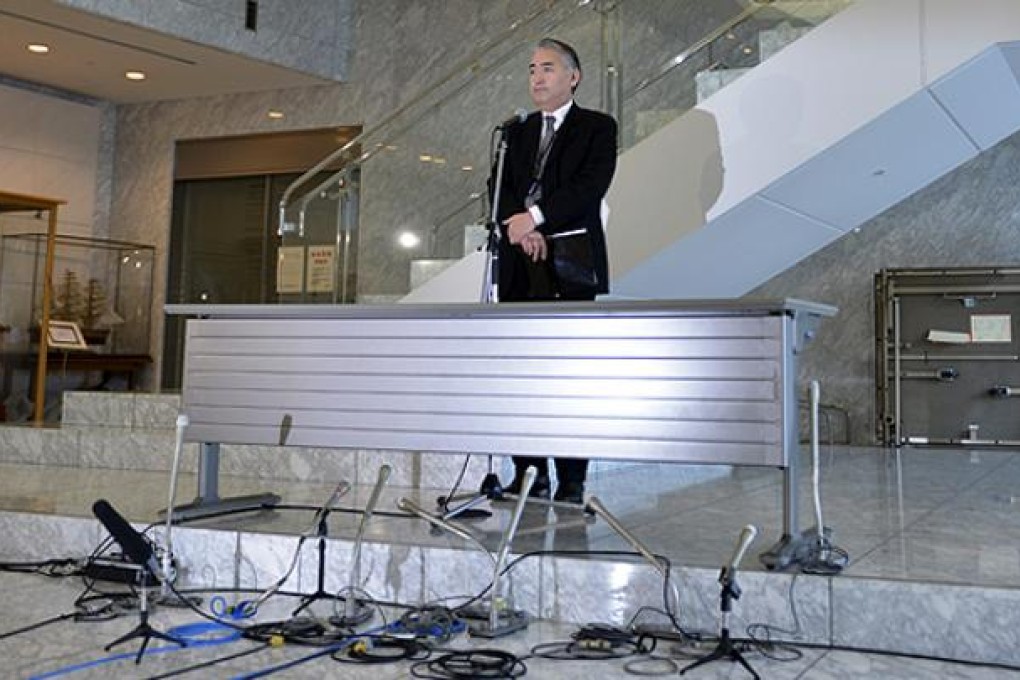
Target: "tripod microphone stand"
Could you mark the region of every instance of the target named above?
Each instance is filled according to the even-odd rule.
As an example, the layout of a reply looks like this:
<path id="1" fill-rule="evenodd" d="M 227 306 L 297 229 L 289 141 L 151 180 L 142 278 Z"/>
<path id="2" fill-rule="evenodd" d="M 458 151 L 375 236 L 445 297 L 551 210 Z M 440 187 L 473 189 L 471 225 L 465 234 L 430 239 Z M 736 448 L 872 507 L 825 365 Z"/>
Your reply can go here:
<path id="1" fill-rule="evenodd" d="M 295 616 L 314 602 L 323 599 L 333 599 L 333 595 L 324 589 L 326 562 L 326 542 L 328 538 L 328 519 L 333 507 L 340 498 L 351 490 L 351 485 L 342 479 L 326 503 L 322 506 L 316 514 L 314 523 L 316 534 L 318 558 L 317 588 L 313 593 L 303 596 L 299 605 L 292 611 L 292 616 Z"/>
<path id="2" fill-rule="evenodd" d="M 750 673 L 755 680 L 761 678 L 736 647 L 731 639 L 728 620 L 732 609 L 732 601 L 740 598 L 741 590 L 736 580 L 737 568 L 745 553 L 757 534 L 757 528 L 753 525 L 747 525 L 743 529 L 734 555 L 730 563 L 722 568 L 719 577 L 719 582 L 721 587 L 720 600 L 721 619 L 719 641 L 715 649 L 707 655 L 679 670 L 681 675 L 697 667 L 719 660 L 728 660 L 739 664 Z"/>
<path id="3" fill-rule="evenodd" d="M 116 646 L 136 638 L 141 638 L 142 642 L 135 658 L 135 664 L 139 664 L 151 639 L 154 638 L 186 647 L 186 642 L 182 640 L 153 628 L 149 622 L 149 616 L 146 578 L 148 571 L 146 567 L 138 565 L 129 565 L 131 569 L 136 570 L 139 595 L 139 623 L 135 628 L 105 646 L 103 651 L 109 651 Z"/>
<path id="4" fill-rule="evenodd" d="M 139 624 L 129 632 L 113 641 L 104 648 L 106 652 L 124 642 L 137 638 L 142 638 L 142 643 L 134 662 L 138 665 L 151 639 L 155 638 L 186 647 L 186 642 L 153 628 L 149 622 L 147 587 L 148 575 L 158 581 L 170 579 L 168 574 L 161 574 L 159 562 L 151 546 L 145 538 L 128 523 L 126 519 L 111 506 L 106 500 L 100 499 L 93 504 L 93 512 L 124 552 L 134 563 L 131 568 L 136 570 L 139 590 Z"/>

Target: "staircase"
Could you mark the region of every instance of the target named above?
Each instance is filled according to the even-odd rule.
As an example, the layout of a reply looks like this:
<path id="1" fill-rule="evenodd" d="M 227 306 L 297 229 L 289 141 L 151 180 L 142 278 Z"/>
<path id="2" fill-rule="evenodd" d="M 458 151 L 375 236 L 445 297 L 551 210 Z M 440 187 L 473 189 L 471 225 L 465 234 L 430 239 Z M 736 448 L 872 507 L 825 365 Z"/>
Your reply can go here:
<path id="1" fill-rule="evenodd" d="M 627 297 L 723 298 L 740 296 L 992 146 L 1020 128 L 1019 46 L 1009 41 L 1020 38 L 1020 5 L 1005 0 L 982 3 L 980 12 L 963 0 L 894 3 L 860 0 L 624 154 L 609 197 L 619 229 L 608 229 L 616 294 Z"/>
<path id="2" fill-rule="evenodd" d="M 638 112 L 634 146 L 624 151 L 608 199 L 613 211 L 608 230 L 614 296 L 637 298 L 724 298 L 740 296 L 842 236 L 1020 129 L 1020 13 L 1020 4 L 1004 0 L 983 2 L 979 11 L 963 0 L 920 0 L 892 3 L 879 0 L 860 0 L 749 70 L 712 68 L 698 72 L 703 101 L 677 118 L 675 109 Z M 478 265 L 470 259 L 444 271 L 444 279 L 462 278 L 458 285 L 434 283 L 441 290 L 476 288 Z M 797 31 L 781 23 L 757 39 L 763 57 Z M 414 301 L 436 300 L 427 285 L 409 297 Z M 672 121 L 651 132 L 663 119 Z"/>

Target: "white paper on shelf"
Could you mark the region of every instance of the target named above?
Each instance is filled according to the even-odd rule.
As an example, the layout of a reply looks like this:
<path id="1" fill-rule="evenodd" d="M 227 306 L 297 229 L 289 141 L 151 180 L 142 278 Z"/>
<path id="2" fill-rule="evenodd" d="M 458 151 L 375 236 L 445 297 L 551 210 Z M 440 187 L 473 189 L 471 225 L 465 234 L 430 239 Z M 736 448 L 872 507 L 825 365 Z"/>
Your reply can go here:
<path id="1" fill-rule="evenodd" d="M 930 329 L 926 338 L 929 342 L 951 344 L 967 344 L 971 342 L 971 337 L 969 333 L 953 331 Z"/>

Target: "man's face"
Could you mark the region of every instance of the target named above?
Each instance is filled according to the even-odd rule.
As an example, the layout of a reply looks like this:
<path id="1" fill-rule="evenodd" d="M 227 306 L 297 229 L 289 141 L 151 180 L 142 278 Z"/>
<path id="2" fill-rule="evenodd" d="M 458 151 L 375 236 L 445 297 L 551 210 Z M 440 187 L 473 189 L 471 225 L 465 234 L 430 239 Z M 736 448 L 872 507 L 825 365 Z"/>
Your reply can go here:
<path id="1" fill-rule="evenodd" d="M 545 48 L 537 48 L 534 54 L 529 67 L 531 96 L 536 107 L 545 112 L 552 112 L 566 104 L 572 98 L 572 87 L 579 81 L 579 73 L 567 67 L 561 54 L 553 49 Z"/>

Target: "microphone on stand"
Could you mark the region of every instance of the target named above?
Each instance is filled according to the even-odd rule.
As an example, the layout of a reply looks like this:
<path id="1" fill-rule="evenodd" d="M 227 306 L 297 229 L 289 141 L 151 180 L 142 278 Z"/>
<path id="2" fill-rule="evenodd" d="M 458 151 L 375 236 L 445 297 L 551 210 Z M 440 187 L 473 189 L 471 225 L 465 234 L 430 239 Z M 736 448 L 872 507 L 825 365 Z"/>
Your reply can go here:
<path id="1" fill-rule="evenodd" d="M 665 578 L 667 573 L 664 565 L 641 541 L 622 525 L 619 520 L 608 511 L 595 495 L 589 497 L 587 505 L 590 510 L 600 517 L 622 538 L 628 543 L 652 566 Z"/>
<path id="2" fill-rule="evenodd" d="M 333 509 L 333 508 L 339 500 L 351 490 L 351 484 L 345 480 L 341 480 L 337 485 L 331 495 L 323 505 L 323 509 Z"/>
<path id="3" fill-rule="evenodd" d="M 364 510 L 355 539 L 353 551 L 352 564 L 347 596 L 344 600 L 344 614 L 338 614 L 330 619 L 334 625 L 345 627 L 360 625 L 371 618 L 373 610 L 365 605 L 357 599 L 356 594 L 361 584 L 361 559 L 363 540 L 366 527 L 378 503 L 382 490 L 389 478 L 392 470 L 391 465 L 383 464 L 379 469 L 376 483 Z"/>
<path id="4" fill-rule="evenodd" d="M 503 567 L 508 557 L 511 544 L 537 473 L 535 466 L 529 466 L 525 472 L 520 493 L 495 555 L 468 532 L 440 517 L 433 516 L 405 497 L 398 500 L 398 506 L 401 510 L 412 513 L 424 520 L 480 547 L 493 563 L 493 573 L 490 585 L 490 594 L 487 611 L 462 609 L 459 612 L 463 618 L 478 620 L 468 626 L 471 634 L 478 637 L 493 638 L 509 634 L 528 627 L 529 619 L 526 612 L 514 610 L 511 605 L 501 606 L 500 597 L 501 592 L 500 583 Z"/>
<path id="5" fill-rule="evenodd" d="M 125 553 L 134 563 L 146 570 L 155 578 L 159 579 L 165 576 L 162 572 L 159 562 L 152 547 L 144 537 L 128 523 L 126 519 L 112 507 L 109 502 L 104 499 L 100 499 L 93 504 L 92 509 L 94 514 Z"/>
<path id="6" fill-rule="evenodd" d="M 495 559 L 485 546 L 473 535 L 466 530 L 443 518 L 432 514 L 413 501 L 405 497 L 401 497 L 396 504 L 401 511 L 409 513 L 440 529 L 444 530 L 478 547 L 495 563 Z"/>
<path id="7" fill-rule="evenodd" d="M 743 559 L 747 551 L 755 539 L 758 533 L 757 527 L 752 524 L 748 524 L 742 530 L 739 537 L 733 554 L 728 564 L 724 565 L 721 570 L 719 578 L 719 583 L 725 583 L 734 579 L 739 566 Z"/>
<path id="8" fill-rule="evenodd" d="M 666 566 L 646 545 L 631 532 L 613 515 L 608 511 L 597 497 L 593 495 L 588 497 L 587 508 L 597 516 L 602 518 L 616 533 L 634 548 L 662 577 L 673 600 L 667 600 L 664 591 L 664 603 L 668 614 L 674 619 L 680 605 L 680 598 L 679 591 Z"/>
<path id="9" fill-rule="evenodd" d="M 528 116 L 528 111 L 523 108 L 519 108 L 514 111 L 513 115 L 509 117 L 497 125 L 496 129 L 504 131 L 516 124 L 523 123 Z"/>

